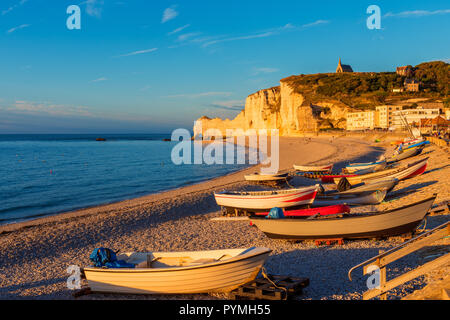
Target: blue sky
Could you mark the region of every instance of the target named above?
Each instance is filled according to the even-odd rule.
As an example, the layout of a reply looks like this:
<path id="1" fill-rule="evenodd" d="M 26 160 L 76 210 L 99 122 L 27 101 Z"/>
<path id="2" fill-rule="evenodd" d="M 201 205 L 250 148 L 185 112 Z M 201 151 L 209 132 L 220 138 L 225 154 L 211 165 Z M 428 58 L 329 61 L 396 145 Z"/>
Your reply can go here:
<path id="1" fill-rule="evenodd" d="M 233 118 L 242 108 L 246 97 L 257 90 L 278 85 L 279 79 L 295 74 L 334 72 L 339 57 L 356 71 L 393 71 L 397 65 L 415 65 L 428 60 L 450 60 L 450 5 L 448 1 L 300 1 L 230 0 L 224 1 L 102 0 L 1 0 L 0 6 L 0 133 L 109 133 L 168 132 L 177 127 L 191 128 L 195 119 L 203 115 Z M 381 30 L 369 30 L 366 25 L 368 6 L 373 4 L 381 8 Z M 78 5 L 81 9 L 81 30 L 67 30 L 68 5 Z"/>

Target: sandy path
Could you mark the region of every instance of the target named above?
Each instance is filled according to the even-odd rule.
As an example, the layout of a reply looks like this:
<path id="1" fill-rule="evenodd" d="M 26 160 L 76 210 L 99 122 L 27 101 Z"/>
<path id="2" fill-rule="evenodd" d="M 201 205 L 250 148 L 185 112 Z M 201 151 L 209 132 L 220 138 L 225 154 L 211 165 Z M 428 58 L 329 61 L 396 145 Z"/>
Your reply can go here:
<path id="1" fill-rule="evenodd" d="M 49 298 L 72 299 L 70 292 L 66 287 L 66 268 L 72 264 L 81 266 L 90 265 L 88 255 L 96 247 L 103 246 L 124 251 L 136 251 L 195 250 L 260 246 L 272 248 L 273 252 L 266 265 L 269 272 L 310 278 L 311 283 L 305 292 L 304 299 L 327 299 L 357 298 L 364 290 L 364 279 L 350 283 L 345 275 L 350 267 L 376 254 L 378 249 L 395 245 L 396 241 L 353 241 L 339 247 L 316 247 L 310 243 L 294 243 L 270 239 L 246 222 L 210 222 L 209 218 L 220 214 L 211 192 L 225 188 L 245 188 L 246 184 L 242 182 L 244 174 L 256 171 L 254 167 L 238 173 L 232 174 L 203 183 L 136 199 L 37 220 L 32 222 L 0 227 L 0 272 L 0 298 Z M 293 163 L 299 164 L 337 162 L 339 170 L 345 161 L 366 161 L 373 160 L 383 153 L 384 149 L 359 140 L 343 139 L 319 139 L 281 138 L 280 143 L 280 169 L 290 169 Z M 432 193 L 435 188 L 439 188 L 443 198 L 449 198 L 448 181 L 442 183 L 438 177 L 449 172 L 448 167 L 442 168 L 442 151 L 437 150 L 430 165 L 432 171 L 423 175 L 423 193 Z M 82 298 L 88 299 L 141 298 L 168 298 L 164 296 L 127 296 L 94 294 Z M 183 296 L 183 298 L 206 299 L 215 298 L 208 295 Z M 402 188 L 421 182 L 412 179 L 397 187 Z M 396 206 L 420 196 L 411 195 L 411 198 L 397 200 Z M 438 216 L 431 225 L 445 218 Z"/>

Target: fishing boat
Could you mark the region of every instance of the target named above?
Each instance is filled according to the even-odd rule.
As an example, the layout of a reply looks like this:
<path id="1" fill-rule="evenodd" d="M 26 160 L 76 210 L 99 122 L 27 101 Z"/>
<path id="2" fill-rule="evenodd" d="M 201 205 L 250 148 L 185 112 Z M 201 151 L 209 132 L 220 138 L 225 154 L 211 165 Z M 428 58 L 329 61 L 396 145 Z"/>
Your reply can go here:
<path id="1" fill-rule="evenodd" d="M 281 181 L 285 181 L 288 177 L 288 173 L 278 174 L 267 174 L 253 173 L 255 174 L 245 175 L 244 177 L 246 181 L 259 182 L 266 182 Z"/>
<path id="2" fill-rule="evenodd" d="M 424 148 L 423 146 L 419 146 L 421 147 L 407 149 L 400 153 L 397 153 L 390 157 L 386 159 L 387 164 L 391 164 L 405 159 L 419 155 L 423 150 Z"/>
<path id="3" fill-rule="evenodd" d="M 364 169 L 360 169 L 351 173 L 331 174 L 333 173 L 319 173 L 321 172 L 309 173 L 311 172 L 301 174 L 303 177 L 311 179 L 319 179 L 324 183 L 333 183 L 335 179 L 340 178 L 347 177 L 351 177 L 359 175 L 371 173 L 377 169 L 379 169 L 375 166 Z"/>
<path id="4" fill-rule="evenodd" d="M 281 190 L 269 191 L 246 192 L 232 191 L 225 191 L 213 194 L 217 203 L 217 204 L 223 207 L 246 209 L 270 209 L 274 207 L 284 208 L 311 204 L 314 200 L 320 185 L 316 185 L 314 186 L 301 188 Z"/>
<path id="5" fill-rule="evenodd" d="M 327 193 L 319 194 L 317 195 L 314 201 L 313 206 L 328 206 L 341 204 L 354 205 L 375 205 L 381 203 L 384 199 L 387 193 L 387 189 L 382 189 L 380 190 L 368 191 L 353 193 L 345 193 L 338 192 L 326 194 Z"/>
<path id="6" fill-rule="evenodd" d="M 403 152 L 408 149 L 420 147 L 424 147 L 431 143 L 427 140 L 425 140 L 417 143 L 407 145 L 401 144 L 398 148 L 399 152 Z"/>
<path id="7" fill-rule="evenodd" d="M 308 217 L 316 215 L 320 215 L 320 216 L 336 214 L 345 213 L 350 213 L 350 207 L 346 205 L 340 205 L 324 206 L 322 207 L 302 209 L 286 210 L 283 211 L 283 215 L 286 217 Z M 266 211 L 264 212 L 259 212 L 253 213 L 257 216 L 266 216 L 270 213 Z"/>
<path id="8" fill-rule="evenodd" d="M 375 181 L 383 180 L 387 178 L 395 178 L 399 180 L 407 179 L 422 174 L 426 169 L 428 157 L 415 162 L 394 168 L 372 173 L 361 175 L 357 175 L 350 177 L 346 177 L 347 181 L 352 185 L 358 184 L 368 180 L 372 182 Z M 337 185 L 341 178 L 335 178 L 334 181 Z"/>
<path id="9" fill-rule="evenodd" d="M 356 163 L 350 164 L 344 168 L 344 173 L 354 173 L 358 171 L 365 170 L 369 169 L 373 171 L 373 172 L 383 170 L 386 166 L 386 161 L 384 160 L 380 160 L 382 161 L 378 161 L 369 163 Z"/>
<path id="10" fill-rule="evenodd" d="M 354 239 L 358 239 L 395 236 L 411 232 L 416 229 L 428 213 L 436 197 L 436 194 L 431 197 L 426 199 L 409 205 L 386 211 L 367 213 L 355 213 L 345 214 L 340 217 L 329 216 L 307 219 L 290 218 L 272 219 L 267 219 L 263 217 L 250 217 L 250 221 L 255 225 L 270 238 L 299 240 L 314 239 L 329 239 L 333 238 Z"/>
<path id="11" fill-rule="evenodd" d="M 398 184 L 399 180 L 395 178 L 386 178 L 381 180 L 371 181 L 372 180 L 363 181 L 362 183 L 351 186 L 348 190 L 332 190 L 323 192 L 326 194 L 331 194 L 334 192 L 338 192 L 342 194 L 356 194 L 369 191 L 384 190 L 388 193 Z"/>
<path id="12" fill-rule="evenodd" d="M 356 174 L 330 174 L 312 173 L 306 173 L 302 175 L 303 177 L 311 179 L 319 179 L 324 183 L 332 183 L 336 180 L 335 179 L 339 180 L 340 178 L 347 177 L 352 177 L 358 175 Z"/>
<path id="13" fill-rule="evenodd" d="M 136 252 L 121 254 L 116 257 L 136 266 L 135 268 L 113 268 L 85 267 L 83 271 L 92 292 L 104 292 L 138 294 L 183 294 L 217 292 L 228 292 L 250 281 L 254 280 L 270 253 L 271 249 L 260 247 L 254 247 L 245 249 L 212 250 L 208 251 L 170 252 L 148 252 L 144 253 Z"/>
<path id="14" fill-rule="evenodd" d="M 329 165 L 319 166 L 305 166 L 295 165 L 293 166 L 295 170 L 302 172 L 331 172 L 333 168 L 333 164 Z"/>

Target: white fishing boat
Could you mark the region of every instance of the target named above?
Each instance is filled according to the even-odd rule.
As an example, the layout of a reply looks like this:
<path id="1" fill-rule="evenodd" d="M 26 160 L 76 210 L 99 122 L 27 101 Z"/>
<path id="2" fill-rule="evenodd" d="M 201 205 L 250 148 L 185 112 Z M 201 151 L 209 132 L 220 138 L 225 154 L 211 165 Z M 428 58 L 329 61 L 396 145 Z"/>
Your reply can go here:
<path id="1" fill-rule="evenodd" d="M 270 238 L 287 239 L 326 239 L 335 238 L 354 239 L 395 236 L 411 232 L 415 230 L 427 215 L 437 195 L 424 200 L 391 210 L 367 213 L 358 213 L 354 212 L 342 215 L 332 216 L 304 218 L 292 218 L 270 219 L 254 216 L 250 217 L 251 222 L 255 225 Z"/>
<path id="2" fill-rule="evenodd" d="M 288 173 L 278 174 L 267 174 L 253 173 L 255 174 L 245 175 L 244 177 L 246 181 L 259 182 L 264 182 L 281 181 L 285 181 L 288 177 Z"/>
<path id="3" fill-rule="evenodd" d="M 382 190 L 368 191 L 356 193 L 341 193 L 339 192 L 326 194 L 321 194 L 317 195 L 314 201 L 313 206 L 329 206 L 342 204 L 353 205 L 375 205 L 381 203 L 384 199 L 387 193 L 386 189 Z"/>
<path id="4" fill-rule="evenodd" d="M 245 192 L 235 191 L 225 191 L 213 194 L 218 205 L 229 208 L 252 209 L 270 209 L 274 207 L 278 207 L 283 208 L 311 204 L 314 200 L 319 189 L 320 185 L 315 185 L 315 186 L 292 189 L 268 191 Z"/>
<path id="5" fill-rule="evenodd" d="M 395 152 L 392 156 L 385 160 L 389 164 L 396 162 L 398 162 L 405 159 L 419 155 L 423 150 L 424 148 L 424 146 L 420 146 L 418 147 L 407 149 L 400 153 L 399 152 Z"/>
<path id="6" fill-rule="evenodd" d="M 317 166 L 305 166 L 295 165 L 293 166 L 295 170 L 303 172 L 331 172 L 333 168 L 333 164 L 329 164 L 331 165 Z"/>
<path id="7" fill-rule="evenodd" d="M 369 169 L 373 171 L 371 172 L 374 172 L 382 170 L 386 167 L 386 163 L 385 159 L 380 161 L 369 163 L 354 163 L 349 165 L 344 168 L 344 172 L 347 173 L 354 173 L 362 170 L 366 170 Z"/>
<path id="8" fill-rule="evenodd" d="M 346 177 L 347 181 L 352 185 L 353 185 L 368 181 L 369 182 L 373 182 L 383 180 L 387 178 L 395 178 L 399 180 L 403 180 L 422 174 L 426 170 L 428 158 L 424 158 L 416 162 L 408 164 L 394 168 L 372 173 L 360 175 L 350 176 Z M 341 178 L 335 178 L 334 181 L 337 185 Z"/>
<path id="9" fill-rule="evenodd" d="M 136 266 L 135 268 L 111 268 L 85 267 L 83 271 L 92 292 L 128 293 L 133 294 L 185 294 L 215 292 L 228 292 L 246 283 L 255 279 L 271 251 L 270 249 L 261 247 L 254 247 L 245 249 L 212 250 L 208 251 L 168 252 L 148 252 L 144 253 L 136 252 L 121 254 L 116 257 L 120 260 L 124 260 Z"/>
<path id="10" fill-rule="evenodd" d="M 350 186 L 352 187 L 346 190 L 340 191 L 338 191 L 342 194 L 356 194 L 369 191 L 381 190 L 385 190 L 389 192 L 398 184 L 399 180 L 395 178 L 386 178 L 374 181 L 368 180 L 356 185 Z"/>

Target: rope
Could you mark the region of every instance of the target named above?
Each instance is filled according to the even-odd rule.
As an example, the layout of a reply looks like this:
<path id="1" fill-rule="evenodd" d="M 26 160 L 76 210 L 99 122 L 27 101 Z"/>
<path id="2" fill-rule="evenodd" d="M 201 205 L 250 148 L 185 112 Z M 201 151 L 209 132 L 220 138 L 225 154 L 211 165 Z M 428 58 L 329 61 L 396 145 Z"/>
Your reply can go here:
<path id="1" fill-rule="evenodd" d="M 261 269 L 262 276 L 266 279 L 275 287 L 279 289 L 281 289 L 285 291 L 287 296 L 288 290 L 284 287 L 280 287 L 275 284 L 270 278 L 267 274 L 266 271 L 266 270 L 263 266 Z"/>
<path id="2" fill-rule="evenodd" d="M 424 221 L 424 225 L 422 229 L 420 230 L 419 231 L 418 226 L 416 229 L 418 233 L 422 233 L 425 229 L 427 224 L 427 219 L 425 216 Z"/>
<path id="3" fill-rule="evenodd" d="M 286 178 L 286 184 L 291 188 L 295 188 L 295 187 L 291 185 L 288 181 L 289 179 Z"/>

